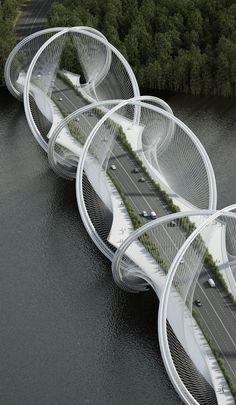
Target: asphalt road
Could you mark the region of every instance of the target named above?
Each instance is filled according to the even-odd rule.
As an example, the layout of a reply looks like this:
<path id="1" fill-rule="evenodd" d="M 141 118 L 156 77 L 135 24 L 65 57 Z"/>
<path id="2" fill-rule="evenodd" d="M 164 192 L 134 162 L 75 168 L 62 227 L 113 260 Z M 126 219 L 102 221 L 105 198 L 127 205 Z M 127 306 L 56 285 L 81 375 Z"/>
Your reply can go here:
<path id="1" fill-rule="evenodd" d="M 199 298 L 202 303 L 202 307 L 197 307 L 194 305 L 199 318 L 202 322 L 209 336 L 225 361 L 225 365 L 236 384 L 236 308 L 229 300 L 219 284 L 216 281 L 216 288 L 211 288 L 207 281 L 212 276 L 207 268 L 203 268 L 195 291 L 194 301 Z M 144 209 L 149 213 L 154 210 L 158 217 L 165 215 L 169 213 L 168 208 L 164 206 L 160 196 L 158 196 L 150 180 L 140 173 L 133 173 L 133 168 L 137 165 L 130 157 L 120 144 L 116 143 L 113 150 L 113 154 L 108 165 L 115 164 L 116 168 L 113 172 L 113 174 L 122 187 L 136 211 L 141 213 Z M 62 98 L 61 105 L 70 113 L 86 103 L 71 89 L 69 89 L 65 83 L 57 79 L 55 86 L 54 96 Z M 172 235 L 175 240 L 174 232 L 181 232 L 173 227 L 168 230 L 169 235 L 166 235 L 166 242 L 163 238 L 163 246 L 168 246 L 167 239 Z M 173 255 L 173 243 L 171 251 L 161 249 L 164 256 L 168 259 L 169 254 Z M 140 182 L 140 176 L 145 177 L 145 182 Z M 92 117 L 91 128 L 94 126 L 95 120 Z"/>
<path id="2" fill-rule="evenodd" d="M 22 12 L 17 22 L 16 28 L 16 32 L 17 42 L 21 41 L 22 39 L 31 34 L 44 28 L 46 24 L 47 20 L 47 15 L 53 1 L 53 0 L 32 0 L 25 3 L 22 8 Z"/>

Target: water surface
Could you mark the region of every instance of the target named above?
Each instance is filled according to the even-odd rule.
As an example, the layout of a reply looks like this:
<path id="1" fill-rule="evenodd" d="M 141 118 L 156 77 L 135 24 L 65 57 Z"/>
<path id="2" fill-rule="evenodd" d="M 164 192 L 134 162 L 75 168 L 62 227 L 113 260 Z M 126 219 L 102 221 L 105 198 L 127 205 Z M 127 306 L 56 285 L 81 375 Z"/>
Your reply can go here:
<path id="1" fill-rule="evenodd" d="M 26 122 L 22 105 L 13 99 L 7 91 L 0 90 L 0 222 L 1 226 L 0 243 L 0 305 L 1 309 L 0 326 L 0 403 L 6 405 L 76 405 L 80 404 L 111 405 L 140 405 L 167 404 L 176 405 L 181 403 L 166 374 L 158 347 L 157 326 L 157 300 L 152 292 L 134 295 L 123 292 L 113 282 L 109 263 L 96 248 L 88 236 L 81 222 L 76 203 L 74 183 L 58 178 L 49 167 L 46 156 L 31 135 Z"/>

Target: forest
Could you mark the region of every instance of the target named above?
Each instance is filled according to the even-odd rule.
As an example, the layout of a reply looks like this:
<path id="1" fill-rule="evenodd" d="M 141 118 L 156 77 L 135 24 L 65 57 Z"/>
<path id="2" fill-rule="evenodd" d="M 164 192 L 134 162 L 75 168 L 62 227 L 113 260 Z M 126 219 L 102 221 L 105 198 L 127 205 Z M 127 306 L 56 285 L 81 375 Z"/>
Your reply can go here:
<path id="1" fill-rule="evenodd" d="M 112 44 L 116 46 L 128 60 L 136 75 L 141 88 L 146 88 L 188 93 L 196 95 L 203 94 L 230 96 L 236 96 L 236 0 L 85 0 L 57 0 L 52 6 L 48 21 L 50 26 L 70 26 L 87 25 L 96 28 L 102 32 Z M 71 68 L 75 65 L 74 53 L 69 44 L 64 57 Z"/>
<path id="2" fill-rule="evenodd" d="M 15 22 L 19 12 L 20 7 L 24 0 L 1 0 L 0 3 L 0 86 L 4 81 L 4 68 L 5 62 L 10 52 L 14 46 L 16 41 L 14 29 Z"/>

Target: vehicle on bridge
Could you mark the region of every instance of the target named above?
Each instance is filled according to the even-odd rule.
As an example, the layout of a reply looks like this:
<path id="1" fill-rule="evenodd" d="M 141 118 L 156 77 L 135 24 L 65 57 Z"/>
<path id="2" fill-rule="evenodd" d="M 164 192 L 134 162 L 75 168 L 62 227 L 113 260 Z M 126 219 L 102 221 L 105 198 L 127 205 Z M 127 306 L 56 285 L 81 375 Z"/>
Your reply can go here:
<path id="1" fill-rule="evenodd" d="M 215 288 L 216 286 L 215 281 L 211 278 L 208 279 L 208 284 L 209 284 L 211 288 Z"/>

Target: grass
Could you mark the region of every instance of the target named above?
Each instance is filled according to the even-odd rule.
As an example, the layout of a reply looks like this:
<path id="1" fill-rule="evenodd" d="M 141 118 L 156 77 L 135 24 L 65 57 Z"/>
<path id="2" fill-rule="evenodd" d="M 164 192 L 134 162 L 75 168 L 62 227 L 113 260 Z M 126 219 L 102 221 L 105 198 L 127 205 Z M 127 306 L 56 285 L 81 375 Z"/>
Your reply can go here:
<path id="1" fill-rule="evenodd" d="M 108 173 L 108 174 L 119 194 L 126 208 L 132 223 L 134 230 L 135 230 L 141 227 L 145 222 L 140 218 L 140 214 L 138 214 L 130 203 L 129 200 L 124 193 L 116 179 L 114 177 L 110 169 L 109 168 Z M 167 273 L 169 267 L 167 263 L 163 257 L 161 255 L 156 245 L 147 233 L 144 233 L 143 235 L 139 237 L 140 242 L 142 243 L 147 250 L 157 262 L 161 267 L 164 272 Z"/>

